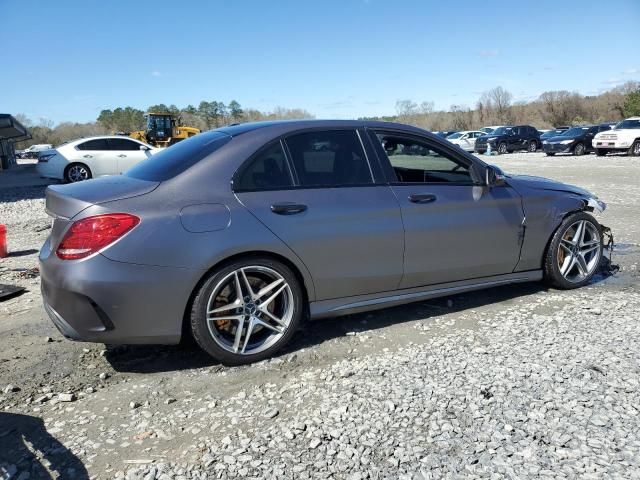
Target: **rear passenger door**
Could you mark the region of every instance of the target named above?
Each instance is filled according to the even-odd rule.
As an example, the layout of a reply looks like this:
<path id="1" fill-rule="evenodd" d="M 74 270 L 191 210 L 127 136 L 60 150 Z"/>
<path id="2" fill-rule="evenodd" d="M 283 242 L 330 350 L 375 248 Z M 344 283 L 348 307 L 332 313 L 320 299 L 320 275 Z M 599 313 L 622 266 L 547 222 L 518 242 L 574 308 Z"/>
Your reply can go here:
<path id="1" fill-rule="evenodd" d="M 361 140 L 361 133 L 354 129 L 306 131 L 290 135 L 268 146 L 259 152 L 240 169 L 234 178 L 233 187 L 239 200 L 264 224 L 297 254 L 305 264 L 313 277 L 317 300 L 321 300 L 381 292 L 396 289 L 402 277 L 404 233 L 398 203 L 389 185 L 375 182 L 382 177 L 378 163 L 368 161 L 374 155 L 369 144 L 365 146 Z"/>
<path id="2" fill-rule="evenodd" d="M 149 155 L 147 151 L 140 150 L 141 144 L 130 139 L 122 137 L 124 138 L 112 138 L 108 139 L 109 147 L 111 151 L 111 155 L 115 158 L 118 170 L 116 173 L 121 174 L 141 161 L 145 159 Z"/>
<path id="3" fill-rule="evenodd" d="M 107 140 L 103 138 L 94 139 L 81 143 L 76 146 L 76 153 L 74 159 L 69 159 L 70 161 L 84 164 L 89 168 L 93 177 L 97 177 L 117 173 L 117 164 L 111 157 Z"/>

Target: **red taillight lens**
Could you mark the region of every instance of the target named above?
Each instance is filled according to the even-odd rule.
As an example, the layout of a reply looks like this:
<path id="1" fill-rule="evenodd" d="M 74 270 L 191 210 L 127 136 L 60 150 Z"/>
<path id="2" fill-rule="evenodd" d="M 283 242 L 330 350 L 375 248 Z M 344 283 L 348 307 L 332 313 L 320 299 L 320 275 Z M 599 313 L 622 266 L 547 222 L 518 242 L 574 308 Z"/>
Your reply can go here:
<path id="1" fill-rule="evenodd" d="M 124 213 L 113 213 L 88 217 L 73 223 L 63 238 L 57 249 L 56 254 L 60 259 L 67 260 L 79 259 L 84 258 L 104 248 L 118 239 L 137 225 L 141 221 L 138 217 Z"/>

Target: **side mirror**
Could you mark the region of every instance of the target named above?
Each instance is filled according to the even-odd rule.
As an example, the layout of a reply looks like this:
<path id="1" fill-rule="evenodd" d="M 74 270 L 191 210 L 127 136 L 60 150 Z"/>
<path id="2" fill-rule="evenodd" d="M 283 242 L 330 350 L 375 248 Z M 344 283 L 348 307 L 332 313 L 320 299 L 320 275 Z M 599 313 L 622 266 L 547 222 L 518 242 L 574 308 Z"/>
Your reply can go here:
<path id="1" fill-rule="evenodd" d="M 503 172 L 497 167 L 492 165 L 488 165 L 485 171 L 485 182 L 486 186 L 490 187 L 494 187 L 501 186 L 505 185 L 506 178 Z"/>
<path id="2" fill-rule="evenodd" d="M 143 145 L 140 145 L 139 150 L 143 151 L 147 151 L 151 150 L 151 148 L 147 146 Z"/>

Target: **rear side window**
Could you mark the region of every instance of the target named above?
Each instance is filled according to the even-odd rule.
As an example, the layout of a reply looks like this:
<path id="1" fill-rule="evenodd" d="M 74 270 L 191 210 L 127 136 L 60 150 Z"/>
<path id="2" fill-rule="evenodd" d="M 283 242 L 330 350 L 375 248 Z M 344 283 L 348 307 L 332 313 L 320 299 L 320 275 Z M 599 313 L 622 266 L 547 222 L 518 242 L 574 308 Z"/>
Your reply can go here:
<path id="1" fill-rule="evenodd" d="M 90 140 L 80 144 L 75 147 L 79 150 L 89 150 L 93 151 L 108 150 L 107 139 L 93 139 L 95 140 Z"/>
<path id="2" fill-rule="evenodd" d="M 234 182 L 234 191 L 272 190 L 292 187 L 293 183 L 291 173 L 289 169 L 284 151 L 280 142 L 276 142 L 255 156 L 239 173 Z"/>
<path id="3" fill-rule="evenodd" d="M 223 146 L 233 138 L 218 131 L 210 131 L 193 136 L 155 154 L 126 171 L 125 175 L 135 178 L 152 181 L 165 181 L 183 172 Z"/>
<path id="4" fill-rule="evenodd" d="M 139 150 L 141 145 L 134 141 L 123 138 L 121 139 L 109 139 L 108 142 L 110 150 L 115 150 L 122 151 L 120 150 L 131 151 L 135 151 Z"/>
<path id="5" fill-rule="evenodd" d="M 300 186 L 305 187 L 325 186 L 330 187 L 350 185 L 364 185 L 373 183 L 372 174 L 361 143 L 355 130 L 335 130 L 333 131 L 321 131 L 298 134 L 287 138 L 286 142 Z"/>

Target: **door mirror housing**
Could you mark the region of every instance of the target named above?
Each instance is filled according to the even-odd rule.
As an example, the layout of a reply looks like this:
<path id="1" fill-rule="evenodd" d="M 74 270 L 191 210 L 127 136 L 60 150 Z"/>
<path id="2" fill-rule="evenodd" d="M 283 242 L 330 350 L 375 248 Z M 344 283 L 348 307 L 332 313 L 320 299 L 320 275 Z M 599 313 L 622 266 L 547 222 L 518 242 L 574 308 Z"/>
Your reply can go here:
<path id="1" fill-rule="evenodd" d="M 485 183 L 489 188 L 494 187 L 501 186 L 505 185 L 506 181 L 506 177 L 502 171 L 497 167 L 493 165 L 488 165 L 485 171 Z"/>
<path id="2" fill-rule="evenodd" d="M 149 147 L 144 145 L 140 145 L 139 150 L 144 151 L 149 151 L 152 149 Z"/>

